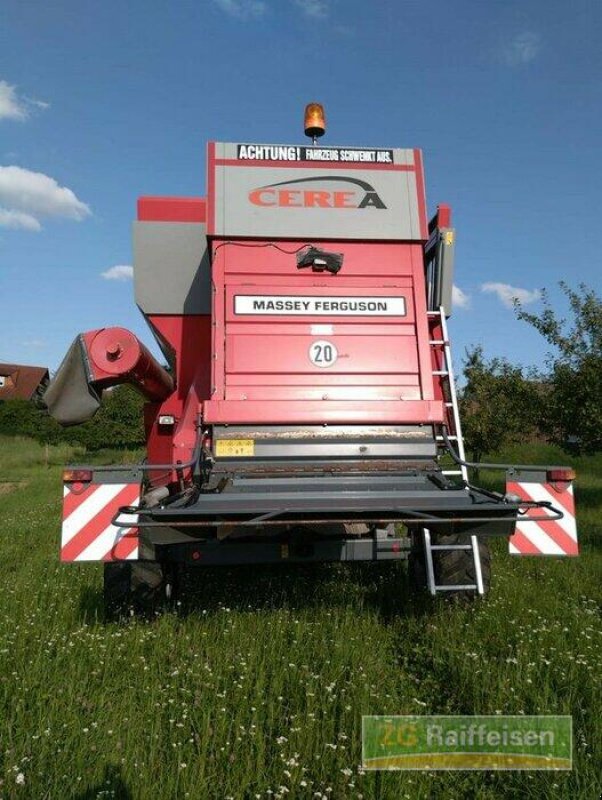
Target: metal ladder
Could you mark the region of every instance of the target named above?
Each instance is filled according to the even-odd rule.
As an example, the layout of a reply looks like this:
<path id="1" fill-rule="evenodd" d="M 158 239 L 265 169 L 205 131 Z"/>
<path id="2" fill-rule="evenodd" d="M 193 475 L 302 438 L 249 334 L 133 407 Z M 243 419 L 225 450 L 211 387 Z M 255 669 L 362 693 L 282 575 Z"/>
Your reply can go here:
<path id="1" fill-rule="evenodd" d="M 460 591 L 472 591 L 480 595 L 484 595 L 484 588 L 478 539 L 475 535 L 470 537 L 470 543 L 465 544 L 447 545 L 432 544 L 430 529 L 425 528 L 422 533 L 425 553 L 428 590 L 433 596 L 441 592 Z M 442 348 L 442 368 L 434 371 L 432 375 L 440 377 L 443 390 L 443 400 L 453 423 L 453 430 L 447 438 L 455 442 L 457 451 L 461 459 L 465 462 L 465 454 L 452 361 L 451 352 L 444 309 L 440 307 L 438 311 L 427 311 L 429 319 L 434 319 L 438 322 L 441 333 L 441 339 L 429 339 L 430 348 Z M 475 584 L 446 585 L 436 584 L 433 560 L 433 551 L 446 551 L 459 550 L 472 551 L 474 564 Z M 465 465 L 457 469 L 446 469 L 441 472 L 448 476 L 461 476 L 464 482 L 468 483 L 468 474 Z M 436 442 L 443 442 L 443 435 L 436 435 Z"/>

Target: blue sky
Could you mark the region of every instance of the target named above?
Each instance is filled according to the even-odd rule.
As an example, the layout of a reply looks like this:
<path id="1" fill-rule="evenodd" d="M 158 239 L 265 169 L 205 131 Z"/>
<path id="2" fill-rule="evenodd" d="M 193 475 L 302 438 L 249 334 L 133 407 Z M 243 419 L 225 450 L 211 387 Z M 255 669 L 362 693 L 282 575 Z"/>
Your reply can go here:
<path id="1" fill-rule="evenodd" d="M 325 144 L 423 147 L 429 210 L 441 201 L 451 203 L 457 232 L 456 277 L 458 302 L 450 326 L 457 363 L 468 344 L 483 343 L 486 353 L 541 367 L 547 347 L 537 334 L 514 317 L 509 298 L 518 293 L 533 311 L 539 307 L 538 290 L 546 286 L 559 310 L 565 308 L 556 283 L 562 279 L 600 289 L 599 224 L 602 182 L 602 5 L 596 0 L 507 0 L 503 2 L 366 0 L 200 0 L 185 2 L 3 0 L 0 28 L 0 360 L 57 366 L 76 332 L 116 324 L 131 328 L 149 344 L 152 338 L 135 306 L 127 268 L 131 263 L 130 228 L 139 194 L 203 195 L 206 140 L 300 143 L 303 106 L 313 99 L 325 104 L 329 125 Z"/>

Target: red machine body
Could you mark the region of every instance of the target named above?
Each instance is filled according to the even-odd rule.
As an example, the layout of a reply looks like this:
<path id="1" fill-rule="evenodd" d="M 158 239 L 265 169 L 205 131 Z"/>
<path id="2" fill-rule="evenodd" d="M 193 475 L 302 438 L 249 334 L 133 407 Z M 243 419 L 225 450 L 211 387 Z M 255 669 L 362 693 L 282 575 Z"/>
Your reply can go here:
<path id="1" fill-rule="evenodd" d="M 325 124 L 320 114 L 307 124 L 314 146 L 208 143 L 207 198 L 140 197 L 133 236 L 135 297 L 168 363 L 163 367 L 134 335 L 118 327 L 91 331 L 78 336 L 46 395 L 49 410 L 65 425 L 81 422 L 95 414 L 104 388 L 128 381 L 144 393 L 148 460 L 137 466 L 80 467 L 66 472 L 62 549 L 64 560 L 152 561 L 163 585 L 174 564 L 194 561 L 198 565 L 272 562 L 282 560 L 386 560 L 412 553 L 414 580 L 432 591 L 485 592 L 488 583 L 480 562 L 478 536 L 511 535 L 519 512 L 530 511 L 529 521 L 549 526 L 564 515 L 551 502 L 483 491 L 468 483 L 446 325 L 451 309 L 454 241 L 450 208 L 442 205 L 428 222 L 420 150 L 316 146 Z M 149 570 L 137 572 L 127 569 L 105 570 L 105 595 L 110 603 L 124 591 L 154 594 L 157 585 Z M 439 458 L 447 453 L 461 469 L 443 469 Z M 408 536 L 399 538 L 392 523 L 405 524 Z M 462 560 L 460 571 L 444 552 Z M 444 544 L 432 544 L 430 529 Z M 82 492 L 82 474 L 90 484 Z"/>
<path id="2" fill-rule="evenodd" d="M 313 243 L 319 250 L 336 250 L 344 255 L 344 267 L 338 275 L 297 270 L 294 258 L 283 253 L 295 251 L 295 243 L 282 239 L 269 248 L 257 248 L 248 240 L 232 243 L 219 239 L 213 241 L 213 277 L 216 287 L 214 313 L 214 351 L 212 365 L 212 397 L 204 405 L 204 418 L 211 423 L 388 423 L 443 422 L 441 402 L 434 401 L 433 377 L 431 373 L 421 245 L 319 241 Z M 321 313 L 299 317 L 285 311 L 267 316 L 235 313 L 236 297 L 282 298 L 326 298 L 313 303 Z M 405 314 L 374 319 L 358 315 L 333 316 L 328 309 L 346 304 L 351 307 L 350 298 L 375 300 L 388 297 L 402 298 Z M 336 362 L 323 368 L 307 357 L 313 342 L 330 342 L 337 350 Z"/>
<path id="3" fill-rule="evenodd" d="M 243 191 L 253 212 L 291 210 L 298 221 L 303 213 L 339 215 L 332 238 L 295 237 L 295 223 L 288 237 L 261 236 L 265 223 L 259 218 L 251 221 L 256 237 L 225 235 L 214 212 L 229 192 L 218 184 L 225 173 L 249 169 L 249 161 L 216 155 L 216 144 L 208 144 L 208 198 L 144 197 L 137 202 L 139 223 L 202 225 L 206 232 L 211 263 L 211 307 L 205 315 L 169 315 L 144 311 L 155 334 L 171 348 L 178 378 L 176 395 L 146 411 L 149 445 L 153 458 L 166 459 L 169 432 L 154 425 L 159 415 L 174 414 L 180 421 L 173 433 L 174 447 L 188 438 L 183 427 L 190 424 L 192 405 L 207 424 L 304 424 L 442 423 L 445 410 L 433 378 L 424 268 L 424 244 L 428 235 L 420 151 L 404 151 L 406 163 L 394 163 L 394 157 L 383 163 L 345 162 L 345 180 L 365 183 L 367 165 L 371 175 L 402 173 L 410 178 L 416 198 L 411 242 L 383 239 L 377 228 L 381 209 L 368 207 L 362 213 L 375 228 L 374 241 L 360 240 L 345 215 L 356 211 L 355 183 L 337 185 L 341 162 L 319 161 L 319 178 L 308 172 L 308 162 L 253 158 L 252 171 L 265 170 L 276 186 Z M 314 313 L 239 313 L 235 298 L 255 298 L 324 299 Z M 339 252 L 344 258 L 339 274 L 298 269 L 294 254 L 310 243 L 319 250 Z M 399 314 L 337 313 L 336 305 L 368 299 L 377 305 L 380 298 L 397 298 Z M 313 344 L 333 345 L 337 360 L 322 367 L 308 357 Z M 280 179 L 292 178 L 291 186 L 285 187 Z M 348 158 L 359 151 L 346 150 Z M 395 236 L 404 235 L 401 225 Z"/>
<path id="4" fill-rule="evenodd" d="M 132 382 L 150 401 L 162 401 L 174 392 L 174 382 L 170 375 L 159 365 L 150 352 L 131 332 L 123 328 L 111 327 L 85 333 L 83 337 L 88 357 L 88 363 L 93 382 L 102 385 L 115 385 L 121 382 Z"/>

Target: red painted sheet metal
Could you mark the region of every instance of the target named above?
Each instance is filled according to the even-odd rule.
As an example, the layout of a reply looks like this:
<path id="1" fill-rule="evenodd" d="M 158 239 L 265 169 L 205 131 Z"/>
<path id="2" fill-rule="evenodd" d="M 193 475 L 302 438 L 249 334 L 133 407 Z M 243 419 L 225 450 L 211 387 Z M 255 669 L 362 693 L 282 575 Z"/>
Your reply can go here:
<path id="1" fill-rule="evenodd" d="M 563 519 L 537 522 L 527 520 L 531 517 L 539 517 L 547 515 L 545 509 L 535 508 L 528 510 L 524 517 L 517 522 L 515 534 L 509 539 L 509 552 L 514 555 L 542 555 L 579 556 L 573 488 L 571 482 L 554 483 L 508 482 L 506 488 L 507 493 L 516 495 L 526 501 L 548 501 L 564 512 Z"/>
<path id="2" fill-rule="evenodd" d="M 406 172 L 415 170 L 415 166 L 411 164 L 384 164 L 370 163 L 368 166 L 366 163 L 315 161 L 316 162 L 301 161 L 297 162 L 291 161 L 276 161 L 265 159 L 254 159 L 251 161 L 242 161 L 239 159 L 232 159 L 216 158 L 213 163 L 217 166 L 224 166 L 241 167 L 246 166 L 269 167 L 283 169 L 289 169 L 294 168 L 307 169 L 319 165 L 320 170 L 361 170 L 365 172 L 367 168 L 371 171 L 385 171 L 389 172 L 398 171 L 402 171 Z"/>
<path id="3" fill-rule="evenodd" d="M 213 235 L 215 231 L 215 142 L 209 142 L 207 145 L 207 230 L 209 236 Z"/>
<path id="4" fill-rule="evenodd" d="M 193 222 L 204 223 L 206 219 L 206 198 L 157 197 L 153 196 L 147 196 L 138 198 L 137 207 L 137 221 L 174 222 Z"/>
<path id="5" fill-rule="evenodd" d="M 241 372 L 243 373 L 228 375 L 228 384 L 232 387 L 252 385 L 271 386 L 280 386 L 283 378 L 277 374 L 257 374 Z M 383 374 L 379 376 L 379 387 L 394 387 L 401 386 L 415 387 L 420 394 L 420 384 L 418 376 L 412 375 Z M 310 373 L 304 374 L 288 374 L 286 380 L 288 386 L 300 386 L 315 387 L 315 375 Z M 321 384 L 328 387 L 345 388 L 349 383 L 345 374 L 327 373 L 321 376 Z M 368 373 L 363 375 L 359 374 L 353 374 L 353 385 L 357 387 L 374 388 L 374 378 L 372 374 Z"/>
<path id="6" fill-rule="evenodd" d="M 434 378 L 432 371 L 429 338 L 429 332 L 423 254 L 413 247 L 411 251 L 413 274 L 414 301 L 416 312 L 416 339 L 419 362 L 419 372 L 423 399 L 434 399 Z"/>
<path id="7" fill-rule="evenodd" d="M 317 381 L 315 373 L 287 373 L 285 386 L 282 376 L 276 373 L 257 373 L 241 372 L 228 374 L 225 396 L 225 400 L 295 400 L 301 396 L 309 400 L 338 400 L 342 402 L 357 400 L 421 400 L 421 393 L 418 375 L 402 375 L 395 373 L 379 375 L 378 385 L 374 386 L 374 375 L 370 373 L 347 375 L 343 373 L 322 373 Z"/>
<path id="8" fill-rule="evenodd" d="M 226 242 L 214 239 L 212 250 L 215 264 L 228 276 L 241 275 L 253 275 L 256 281 L 269 282 L 275 276 L 290 276 L 299 285 L 321 282 L 324 287 L 335 286 L 342 281 L 348 286 L 350 280 L 357 279 L 359 286 L 380 285 L 374 282 L 381 278 L 385 279 L 382 285 L 410 285 L 397 283 L 402 278 L 414 279 L 417 263 L 422 268 L 423 252 L 421 244 L 411 243 L 406 244 L 384 243 L 314 241 L 310 242 L 294 241 L 254 242 L 247 240 L 236 242 Z M 337 275 L 326 273 L 316 273 L 309 269 L 297 270 L 295 253 L 310 244 L 319 249 L 344 253 L 344 262 L 341 272 Z"/>
<path id="9" fill-rule="evenodd" d="M 439 228 L 447 228 L 451 227 L 451 207 L 447 204 L 439 204 L 437 207 L 437 224 Z"/>
<path id="10" fill-rule="evenodd" d="M 399 318 L 392 318 L 389 324 L 368 324 L 360 317 L 355 324 L 341 324 L 337 322 L 323 321 L 322 317 L 311 322 L 299 321 L 292 323 L 281 321 L 285 318 L 274 315 L 271 320 L 264 323 L 238 322 L 233 318 L 232 331 L 239 335 L 261 335 L 294 336 L 300 333 L 324 333 L 326 328 L 336 328 L 336 336 L 354 336 L 360 334 L 366 336 L 393 336 L 415 339 L 415 325 L 399 323 Z"/>
<path id="11" fill-rule="evenodd" d="M 164 342 L 166 351 L 171 351 L 176 380 L 176 391 L 163 403 L 148 404 L 145 410 L 145 421 L 148 457 L 149 463 L 169 463 L 177 460 L 186 461 L 191 457 L 197 433 L 195 423 L 200 411 L 201 402 L 210 397 L 211 361 L 211 315 L 148 315 L 147 321 L 160 341 Z M 162 429 L 157 423 L 160 414 L 170 414 L 176 418 L 176 428 Z M 151 477 L 153 484 L 167 483 L 171 478 L 171 474 L 152 472 Z"/>
<path id="12" fill-rule="evenodd" d="M 148 349 L 138 339 L 135 335 L 126 329 L 118 327 L 111 327 L 98 330 L 89 331 L 82 334 L 87 351 L 87 365 L 93 380 L 105 385 L 115 385 L 125 382 L 132 382 L 151 401 L 160 401 L 172 394 L 174 387 L 172 378 L 154 358 Z"/>
<path id="13" fill-rule="evenodd" d="M 304 401 L 228 401 L 212 400 L 204 403 L 204 420 L 209 423 L 271 423 L 275 424 L 296 423 L 379 423 L 436 423 L 441 421 L 443 417 L 442 403 L 435 401 L 351 401 L 345 402 L 325 400 L 320 402 Z"/>
<path id="14" fill-rule="evenodd" d="M 200 371 L 205 377 L 204 396 L 209 397 L 209 385 L 211 354 L 211 315 L 167 315 L 151 314 L 146 317 L 149 324 L 160 340 L 165 343 L 166 349 L 172 351 L 175 364 L 176 388 L 177 397 L 181 400 L 185 399 L 195 376 Z"/>
<path id="15" fill-rule="evenodd" d="M 425 183 L 422 157 L 422 153 L 420 149 L 414 149 L 414 156 L 416 167 L 416 179 L 418 203 L 420 220 L 421 237 L 425 242 L 428 238 L 428 228 L 426 210 L 426 206 Z"/>
<path id="16" fill-rule="evenodd" d="M 419 245 L 390 243 L 318 242 L 316 246 L 344 253 L 343 269 L 336 275 L 297 269 L 293 250 L 301 245 L 288 241 L 277 242 L 278 248 L 257 246 L 250 240 L 241 241 L 239 248 L 216 239 L 213 246 L 214 309 L 212 391 L 211 400 L 203 405 L 206 422 L 292 423 L 297 422 L 440 422 L 443 418 L 443 404 L 434 400 L 423 270 L 422 250 Z M 319 313 L 248 313 L 235 310 L 235 297 L 316 299 L 331 301 L 369 298 L 394 300 L 394 315 L 331 314 L 329 308 Z M 325 369 L 312 363 L 309 353 L 313 343 L 324 340 L 337 347 L 337 360 Z M 405 299 L 405 314 L 398 313 L 400 297 Z"/>
<path id="17" fill-rule="evenodd" d="M 313 375 L 316 383 L 320 385 L 324 369 L 311 363 L 308 356 L 308 351 L 313 341 L 318 340 L 330 341 L 336 345 L 338 356 L 336 363 L 327 368 L 329 372 L 347 376 L 350 382 L 353 374 L 372 374 L 375 388 L 380 385 L 380 377 L 383 373 L 418 374 L 418 358 L 414 337 L 398 337 L 393 341 L 391 336 L 374 336 L 367 325 L 358 325 L 355 336 L 343 336 L 336 334 L 311 334 L 311 325 L 307 325 L 295 335 L 262 335 L 228 333 L 226 343 L 226 381 L 231 373 L 248 372 L 251 364 L 253 374 L 268 373 L 280 373 L 286 385 L 288 373 L 309 373 Z M 299 396 L 306 393 L 299 387 L 295 387 Z"/>
<path id="18" fill-rule="evenodd" d="M 420 400 L 420 390 L 418 386 L 404 385 L 398 380 L 395 386 L 384 386 L 324 385 L 316 386 L 315 382 L 301 393 L 308 401 L 336 400 L 341 402 L 356 401 L 373 401 Z M 244 387 L 233 385 L 229 382 L 226 388 L 226 400 L 297 400 L 301 392 L 294 386 L 286 386 L 274 385 L 267 387 L 263 385 L 253 385 L 253 379 L 257 376 L 244 376 L 248 379 Z"/>

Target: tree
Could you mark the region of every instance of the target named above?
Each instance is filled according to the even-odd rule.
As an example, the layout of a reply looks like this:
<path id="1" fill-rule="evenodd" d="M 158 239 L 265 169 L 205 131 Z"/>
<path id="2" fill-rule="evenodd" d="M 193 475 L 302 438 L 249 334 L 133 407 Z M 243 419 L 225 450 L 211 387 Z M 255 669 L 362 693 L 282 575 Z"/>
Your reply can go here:
<path id="1" fill-rule="evenodd" d="M 63 439 L 63 431 L 58 423 L 40 410 L 32 401 L 21 399 L 13 399 L 0 402 L 0 434 L 12 436 L 20 436 L 31 437 L 42 443 L 55 444 Z"/>
<path id="2" fill-rule="evenodd" d="M 33 402 L 22 399 L 8 400 L 0 403 L 0 434 L 31 437 L 42 443 L 55 444 L 62 441 L 85 447 L 89 450 L 99 450 L 105 448 L 136 448 L 144 445 L 143 407 L 144 399 L 131 387 L 124 384 L 105 394 L 101 407 L 91 420 L 81 425 L 67 428 L 63 428 L 43 409 L 36 406 Z"/>
<path id="3" fill-rule="evenodd" d="M 91 420 L 80 425 L 65 429 L 63 439 L 84 446 L 89 450 L 97 450 L 105 448 L 135 448 L 144 445 L 145 440 L 143 420 L 143 408 L 144 400 L 140 394 L 129 385 L 122 385 L 104 393 L 101 407 Z"/>
<path id="4" fill-rule="evenodd" d="M 541 402 L 540 388 L 533 375 L 528 378 L 524 375 L 522 367 L 511 365 L 506 359 L 494 358 L 488 361 L 484 358 L 482 347 L 478 346 L 467 350 L 463 372 L 466 383 L 460 395 L 460 407 L 465 445 L 474 461 L 480 461 L 486 453 L 495 453 L 508 443 L 522 441 L 537 433 Z"/>
<path id="5" fill-rule="evenodd" d="M 577 291 L 570 288 L 565 282 L 561 282 L 560 287 L 568 299 L 572 317 L 570 321 L 559 317 L 550 302 L 547 292 L 543 292 L 544 310 L 538 315 L 525 312 L 518 300 L 515 305 L 518 318 L 532 325 L 555 350 L 547 356 L 549 392 L 546 397 L 542 426 L 549 438 L 569 452 L 590 454 L 602 450 L 602 300 L 594 290 L 581 283 Z"/>

